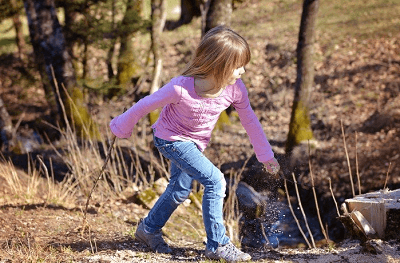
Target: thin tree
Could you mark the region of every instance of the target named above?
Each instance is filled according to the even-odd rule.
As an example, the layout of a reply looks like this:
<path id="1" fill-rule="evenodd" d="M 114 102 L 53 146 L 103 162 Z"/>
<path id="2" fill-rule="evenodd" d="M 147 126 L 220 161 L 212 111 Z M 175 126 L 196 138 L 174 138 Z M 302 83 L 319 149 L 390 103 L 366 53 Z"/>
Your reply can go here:
<path id="1" fill-rule="evenodd" d="M 27 16 L 31 41 L 34 50 L 36 62 L 39 68 L 45 88 L 45 92 L 53 95 L 56 99 L 51 101 L 51 103 L 56 102 L 59 116 L 63 116 L 61 104 L 64 104 L 67 116 L 74 125 L 78 134 L 86 136 L 99 136 L 98 131 L 93 122 L 84 103 L 83 94 L 79 87 L 78 87 L 70 55 L 67 50 L 65 40 L 60 23 L 57 17 L 54 0 L 45 0 L 41 1 L 25 0 L 24 4 Z M 60 86 L 59 92 L 55 89 Z M 59 117 L 60 121 L 64 119 Z M 47 94 L 47 98 L 51 97 Z"/>
<path id="2" fill-rule="evenodd" d="M 111 34 L 115 36 L 111 39 L 111 43 L 109 49 L 107 53 L 107 57 L 106 61 L 108 72 L 108 79 L 111 80 L 115 77 L 114 72 L 112 61 L 116 47 L 117 38 L 116 33 L 117 29 L 116 16 L 116 0 L 112 0 L 111 3 Z"/>
<path id="3" fill-rule="evenodd" d="M 26 55 L 26 45 L 22 29 L 22 23 L 20 17 L 21 10 L 23 9 L 23 5 L 22 1 L 18 0 L 8 0 L 4 1 L 0 1 L 0 22 L 5 19 L 11 18 L 13 22 L 13 28 L 15 32 L 15 40 L 18 50 L 18 55 L 20 59 L 24 59 Z M 6 31 L 13 29 L 12 28 L 11 28 Z"/>
<path id="4" fill-rule="evenodd" d="M 232 8 L 232 0 L 204 0 L 201 6 L 202 12 L 202 26 L 201 31 L 202 37 L 209 30 L 214 27 L 221 25 L 230 26 L 231 22 Z M 220 116 L 216 125 L 216 129 L 222 130 L 224 125 L 230 125 L 231 123 L 227 112 L 231 110 L 229 108 L 227 111 L 223 111 Z"/>
<path id="5" fill-rule="evenodd" d="M 290 153 L 296 145 L 297 145 L 302 141 L 312 139 L 313 135 L 311 127 L 309 112 L 311 94 L 314 81 L 314 66 L 313 61 L 314 51 L 313 47 L 314 45 L 315 27 L 319 4 L 319 0 L 304 0 L 297 49 L 297 74 L 295 86 L 295 91 L 288 136 L 286 144 L 286 152 Z"/>
<path id="6" fill-rule="evenodd" d="M 12 121 L 11 118 L 1 97 L 0 98 L 0 150 L 10 151 L 16 144 L 16 141 L 15 134 L 13 131 Z"/>
<path id="7" fill-rule="evenodd" d="M 154 67 L 152 77 L 152 81 L 150 90 L 150 94 L 156 92 L 159 88 L 160 84 L 160 80 L 162 68 L 162 59 L 160 47 L 161 36 L 162 32 L 165 22 L 166 15 L 165 8 L 165 0 L 151 0 L 151 17 L 152 21 L 151 40 L 151 47 L 154 59 Z M 155 123 L 158 118 L 158 111 L 150 113 L 150 122 L 151 124 Z"/>
<path id="8" fill-rule="evenodd" d="M 133 77 L 138 74 L 140 68 L 137 59 L 137 53 L 134 49 L 134 44 L 133 40 L 136 34 L 140 29 L 142 20 L 143 4 L 143 0 L 128 0 L 126 6 L 126 11 L 123 19 L 121 24 L 120 33 L 120 48 L 117 66 L 118 70 L 117 75 L 117 83 L 120 87 L 120 89 L 112 89 L 110 96 L 114 96 L 115 95 L 122 90 L 126 90 L 129 86 Z"/>
<path id="9" fill-rule="evenodd" d="M 22 23 L 19 15 L 22 5 L 16 0 L 11 0 L 11 4 L 12 8 L 16 10 L 16 12 L 13 16 L 13 24 L 15 29 L 16 37 L 16 42 L 18 49 L 18 54 L 20 59 L 24 59 L 25 58 L 26 50 L 26 45 L 22 29 Z"/>

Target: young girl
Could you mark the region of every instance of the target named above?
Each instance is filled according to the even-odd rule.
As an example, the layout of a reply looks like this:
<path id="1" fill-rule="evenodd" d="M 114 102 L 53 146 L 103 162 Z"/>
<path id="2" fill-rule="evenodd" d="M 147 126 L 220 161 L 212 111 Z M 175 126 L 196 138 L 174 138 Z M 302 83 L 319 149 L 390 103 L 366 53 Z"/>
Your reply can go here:
<path id="1" fill-rule="evenodd" d="M 208 31 L 201 41 L 192 60 L 187 66 L 181 76 L 176 77 L 156 92 L 140 100 L 124 113 L 114 118 L 110 124 L 111 131 L 119 138 L 129 138 L 136 123 L 144 116 L 160 107 L 163 107 L 158 120 L 152 127 L 154 132 L 154 144 L 163 155 L 171 161 L 170 181 L 168 186 L 144 220 L 140 222 L 135 235 L 136 239 L 148 245 L 153 251 L 161 253 L 168 253 L 172 251 L 161 236 L 161 230 L 175 209 L 189 197 L 193 180 L 197 180 L 205 187 L 202 204 L 204 225 L 207 235 L 207 241 L 205 253 L 206 257 L 213 259 L 223 259 L 229 262 L 234 261 L 251 260 L 251 255 L 242 252 L 233 245 L 227 236 L 223 221 L 223 200 L 225 196 L 226 184 L 223 173 L 209 160 L 202 154 L 210 139 L 212 131 L 222 111 L 233 105 L 239 115 L 240 120 L 249 136 L 258 160 L 264 164 L 268 172 L 275 174 L 279 171 L 279 165 L 275 158 L 261 125 L 250 105 L 246 88 L 240 78 L 245 72 L 244 66 L 250 61 L 250 50 L 247 42 L 239 34 L 224 26 L 219 26 Z"/>

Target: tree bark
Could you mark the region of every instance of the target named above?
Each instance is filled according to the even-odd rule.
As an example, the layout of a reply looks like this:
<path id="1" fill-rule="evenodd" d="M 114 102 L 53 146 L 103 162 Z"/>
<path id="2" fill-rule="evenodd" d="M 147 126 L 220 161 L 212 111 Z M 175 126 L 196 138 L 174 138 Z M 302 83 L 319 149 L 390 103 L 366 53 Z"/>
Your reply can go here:
<path id="1" fill-rule="evenodd" d="M 115 75 L 112 63 L 112 60 L 114 56 L 116 43 L 117 39 L 116 35 L 116 25 L 115 21 L 116 13 L 116 0 L 112 0 L 112 4 L 111 9 L 112 9 L 111 14 L 111 24 L 112 34 L 114 34 L 116 36 L 111 39 L 111 44 L 109 49 L 107 53 L 107 57 L 106 61 L 108 72 L 108 79 L 111 80 L 113 79 Z"/>
<path id="2" fill-rule="evenodd" d="M 169 30 L 173 30 L 185 24 L 189 24 L 192 20 L 194 17 L 198 17 L 201 16 L 201 12 L 200 8 L 201 2 L 204 0 L 181 0 L 181 12 L 179 20 L 175 21 L 167 21 L 166 24 L 166 29 Z"/>
<path id="3" fill-rule="evenodd" d="M 65 106 L 65 114 L 74 126 L 79 135 L 99 137 L 99 133 L 90 116 L 84 103 L 83 94 L 77 85 L 75 74 L 72 64 L 71 58 L 67 50 L 65 40 L 62 29 L 57 17 L 54 0 L 45 0 L 41 1 L 25 0 L 24 3 L 28 21 L 31 40 L 35 55 L 36 61 L 39 66 L 46 93 L 52 92 L 58 107 L 58 112 L 59 116 L 63 116 L 64 112 L 61 106 Z M 51 91 L 47 86 L 51 84 Z M 65 91 L 62 87 L 66 87 Z M 46 74 L 43 73 L 43 68 Z M 64 118 L 59 119 L 64 120 Z"/>
<path id="4" fill-rule="evenodd" d="M 65 21 L 64 31 L 66 46 L 66 48 L 71 58 L 72 58 L 76 57 L 74 56 L 73 47 L 77 40 L 75 33 L 73 31 L 73 27 L 76 22 L 77 17 L 79 13 L 75 10 L 74 1 L 63 1 L 63 5 Z"/>
<path id="5" fill-rule="evenodd" d="M 123 19 L 121 27 L 122 29 L 121 34 L 121 42 L 117 66 L 118 70 L 117 75 L 117 83 L 120 87 L 118 90 L 112 89 L 111 88 L 109 96 L 115 96 L 118 92 L 126 90 L 132 82 L 131 81 L 133 76 L 137 75 L 140 67 L 137 61 L 137 54 L 134 50 L 133 37 L 134 39 L 135 34 L 139 27 L 136 30 L 131 27 L 136 24 L 138 25 L 141 21 L 142 14 L 143 10 L 143 0 L 128 0 L 127 5 L 126 12 Z"/>
<path id="6" fill-rule="evenodd" d="M 152 21 L 151 42 L 152 51 L 154 59 L 154 66 L 152 76 L 152 81 L 150 90 L 150 94 L 156 92 L 159 88 L 160 84 L 160 80 L 162 69 L 162 59 L 160 47 L 161 36 L 165 21 L 166 16 L 165 7 L 165 0 L 151 0 L 151 17 Z M 151 112 L 149 116 L 151 125 L 155 123 L 159 116 L 159 111 L 154 111 L 156 112 Z"/>
<path id="7" fill-rule="evenodd" d="M 203 20 L 202 25 L 202 38 L 206 32 L 212 28 L 217 26 L 222 25 L 230 26 L 232 10 L 232 0 L 205 0 L 202 6 L 203 12 L 202 16 Z M 225 125 L 231 125 L 230 119 L 226 110 L 221 113 L 221 114 L 216 125 L 216 129 L 221 130 L 223 129 Z M 206 16 L 205 19 L 205 26 L 204 23 L 204 16 Z"/>
<path id="8" fill-rule="evenodd" d="M 297 73 L 294 98 L 288 136 L 286 144 L 286 152 L 290 153 L 296 145 L 300 144 L 301 141 L 312 139 L 313 135 L 311 127 L 309 112 L 311 94 L 314 81 L 314 66 L 313 61 L 314 51 L 313 47 L 314 43 L 315 27 L 319 4 L 319 0 L 304 0 L 297 49 Z"/>
<path id="9" fill-rule="evenodd" d="M 231 21 L 232 9 L 232 0 L 209 0 L 207 1 L 211 1 L 208 12 L 207 11 L 205 30 L 203 34 L 205 33 L 212 28 L 217 26 L 222 25 L 230 26 Z"/>
<path id="10" fill-rule="evenodd" d="M 20 19 L 19 12 L 18 12 L 13 16 L 13 22 L 16 34 L 16 42 L 18 49 L 18 54 L 20 59 L 23 60 L 25 57 L 26 49 L 26 45 L 23 34 L 22 29 L 22 24 Z M 20 10 L 16 1 L 17 0 L 11 0 L 11 5 L 13 9 L 16 9 Z"/>
<path id="11" fill-rule="evenodd" d="M 0 149 L 3 150 L 8 151 L 15 146 L 15 136 L 13 132 L 13 130 L 11 118 L 8 112 L 2 99 L 1 97 L 0 99 Z"/>

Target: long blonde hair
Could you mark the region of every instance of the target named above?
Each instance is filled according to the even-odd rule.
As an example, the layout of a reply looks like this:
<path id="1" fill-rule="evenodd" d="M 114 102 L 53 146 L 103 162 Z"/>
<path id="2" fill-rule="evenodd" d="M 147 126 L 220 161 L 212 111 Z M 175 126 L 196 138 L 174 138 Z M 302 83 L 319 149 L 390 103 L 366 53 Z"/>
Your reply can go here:
<path id="1" fill-rule="evenodd" d="M 231 76 L 234 70 L 246 65 L 250 61 L 251 55 L 249 46 L 245 39 L 231 29 L 225 26 L 217 26 L 208 31 L 201 40 L 191 61 L 187 65 L 182 74 L 185 76 L 191 76 L 199 78 L 205 78 L 209 76 L 213 76 L 217 87 L 219 88 L 226 84 L 226 83 Z"/>

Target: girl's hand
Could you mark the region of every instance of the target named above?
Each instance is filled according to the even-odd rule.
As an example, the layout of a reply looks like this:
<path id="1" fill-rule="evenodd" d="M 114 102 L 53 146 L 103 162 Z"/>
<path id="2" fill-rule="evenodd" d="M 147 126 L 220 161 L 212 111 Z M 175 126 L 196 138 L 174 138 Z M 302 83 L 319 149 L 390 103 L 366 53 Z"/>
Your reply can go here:
<path id="1" fill-rule="evenodd" d="M 274 175 L 278 173 L 280 169 L 280 166 L 278 162 L 275 158 L 273 158 L 263 163 L 266 169 L 270 174 Z"/>

